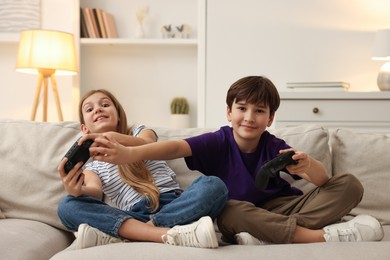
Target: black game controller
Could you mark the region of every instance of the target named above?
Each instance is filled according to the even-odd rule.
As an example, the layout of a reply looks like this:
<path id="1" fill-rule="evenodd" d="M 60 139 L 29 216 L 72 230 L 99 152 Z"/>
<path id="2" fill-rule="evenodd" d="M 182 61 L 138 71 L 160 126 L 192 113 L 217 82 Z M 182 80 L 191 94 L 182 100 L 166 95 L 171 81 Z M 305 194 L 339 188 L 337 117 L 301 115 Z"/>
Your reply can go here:
<path id="1" fill-rule="evenodd" d="M 288 152 L 281 154 L 280 154 L 270 161 L 269 161 L 263 165 L 257 173 L 256 175 L 255 182 L 256 188 L 260 190 L 264 190 L 268 185 L 269 179 L 275 177 L 278 172 L 283 169 L 288 165 L 294 164 L 298 164 L 298 160 L 293 160 L 292 157 L 295 153 L 294 151 L 288 151 Z"/>
<path id="2" fill-rule="evenodd" d="M 87 162 L 90 157 L 89 148 L 92 144 L 94 140 L 88 139 L 83 142 L 79 147 L 78 142 L 79 141 L 76 141 L 65 155 L 64 157 L 68 158 L 68 160 L 65 164 L 64 169 L 66 173 L 70 173 L 68 172 L 79 162 L 83 162 L 84 165 Z"/>

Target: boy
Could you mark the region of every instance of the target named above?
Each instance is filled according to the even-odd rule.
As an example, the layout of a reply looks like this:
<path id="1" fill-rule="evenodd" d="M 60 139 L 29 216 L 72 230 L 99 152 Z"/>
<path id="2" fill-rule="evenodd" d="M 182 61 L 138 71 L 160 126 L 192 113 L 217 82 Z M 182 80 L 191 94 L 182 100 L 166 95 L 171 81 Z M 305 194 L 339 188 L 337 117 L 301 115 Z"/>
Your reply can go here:
<path id="1" fill-rule="evenodd" d="M 255 186 L 255 175 L 262 165 L 280 154 L 293 149 L 282 140 L 269 133 L 266 128 L 271 126 L 280 103 L 280 98 L 277 89 L 269 79 L 259 76 L 249 76 L 236 81 L 229 89 L 227 95 L 227 118 L 231 125 L 222 127 L 218 131 L 177 141 L 168 141 L 134 147 L 124 147 L 108 136 L 96 139 L 97 146 L 90 148 L 91 154 L 98 160 L 119 164 L 149 159 L 154 160 L 160 159 L 165 160 L 184 157 L 188 167 L 192 170 L 198 170 L 204 174 L 218 176 L 224 181 L 229 191 L 229 199 L 222 213 L 218 218 L 218 225 L 224 240 L 231 243 L 246 244 L 281 243 L 300 243 L 342 241 L 374 241 L 383 239 L 383 231 L 379 222 L 371 216 L 361 215 L 345 223 L 334 224 L 359 203 L 363 195 L 363 186 L 353 175 L 345 174 L 329 178 L 326 170 L 322 163 L 303 152 L 296 149 L 292 159 L 299 161 L 297 165 L 288 165 L 284 170 L 296 179 L 302 178 L 316 185 L 315 189 L 305 194 L 293 187 L 277 174 L 276 178 L 272 178 L 265 190 L 258 190 Z"/>

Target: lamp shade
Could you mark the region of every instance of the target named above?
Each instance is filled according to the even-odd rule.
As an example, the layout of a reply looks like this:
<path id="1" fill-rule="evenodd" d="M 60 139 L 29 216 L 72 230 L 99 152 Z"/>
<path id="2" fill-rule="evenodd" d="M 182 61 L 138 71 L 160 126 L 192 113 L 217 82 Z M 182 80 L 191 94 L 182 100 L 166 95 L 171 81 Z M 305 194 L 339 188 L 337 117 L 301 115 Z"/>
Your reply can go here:
<path id="1" fill-rule="evenodd" d="M 374 45 L 373 57 L 371 58 L 374 60 L 390 60 L 390 29 L 385 29 L 383 30 L 379 30 L 376 34 Z"/>
<path id="2" fill-rule="evenodd" d="M 43 30 L 27 30 L 21 32 L 16 66 L 16 70 L 20 72 L 38 74 L 40 70 L 55 70 L 55 75 L 75 75 L 77 72 L 76 55 L 73 35 L 69 33 L 59 31 Z"/>

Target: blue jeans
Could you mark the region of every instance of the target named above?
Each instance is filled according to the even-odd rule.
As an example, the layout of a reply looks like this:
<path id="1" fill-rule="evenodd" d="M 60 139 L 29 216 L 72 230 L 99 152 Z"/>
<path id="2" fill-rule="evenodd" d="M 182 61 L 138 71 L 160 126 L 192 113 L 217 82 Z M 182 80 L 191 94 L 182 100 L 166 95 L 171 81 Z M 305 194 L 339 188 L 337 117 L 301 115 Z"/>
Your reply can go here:
<path id="1" fill-rule="evenodd" d="M 212 176 L 201 176 L 192 183 L 185 191 L 177 190 L 160 194 L 160 207 L 157 212 L 152 212 L 148 206 L 150 199 L 146 198 L 137 203 L 128 211 L 121 210 L 110 206 L 96 198 L 87 196 L 75 197 L 68 195 L 62 199 L 58 207 L 58 214 L 63 224 L 70 230 L 77 231 L 79 225 L 85 223 L 115 237 L 119 237 L 118 231 L 123 222 L 127 219 L 132 218 L 144 222 L 152 221 L 155 226 L 164 227 L 172 227 L 176 225 L 181 225 L 188 224 L 197 220 L 204 216 L 209 216 L 214 220 L 222 210 L 227 200 L 228 191 L 224 183 L 218 177 Z"/>

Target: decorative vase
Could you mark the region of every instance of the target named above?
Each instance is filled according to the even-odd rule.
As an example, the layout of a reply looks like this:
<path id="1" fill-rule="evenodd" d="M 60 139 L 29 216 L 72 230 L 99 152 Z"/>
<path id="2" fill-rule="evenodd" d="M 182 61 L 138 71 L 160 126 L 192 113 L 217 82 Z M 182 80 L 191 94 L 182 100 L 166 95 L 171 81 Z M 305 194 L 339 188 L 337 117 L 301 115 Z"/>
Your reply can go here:
<path id="1" fill-rule="evenodd" d="M 189 114 L 171 114 L 171 127 L 176 129 L 189 128 L 190 126 Z"/>
<path id="2" fill-rule="evenodd" d="M 145 38 L 145 34 L 143 26 L 143 23 L 142 22 L 138 22 L 136 27 L 135 36 L 137 38 Z"/>
<path id="3" fill-rule="evenodd" d="M 390 91 L 390 62 L 386 62 L 381 68 L 377 78 L 377 84 L 380 90 L 383 91 Z"/>

